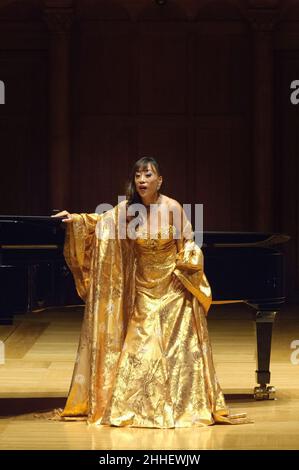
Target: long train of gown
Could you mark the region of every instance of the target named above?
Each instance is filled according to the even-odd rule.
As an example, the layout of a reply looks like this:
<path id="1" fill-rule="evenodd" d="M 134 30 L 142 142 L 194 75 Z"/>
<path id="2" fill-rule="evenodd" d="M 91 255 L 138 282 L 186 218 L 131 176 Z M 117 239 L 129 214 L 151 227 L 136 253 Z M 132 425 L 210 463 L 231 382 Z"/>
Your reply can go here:
<path id="1" fill-rule="evenodd" d="M 73 214 L 73 223 L 67 226 L 64 254 L 67 263 L 73 273 L 78 293 L 86 303 L 76 362 L 66 405 L 64 409 L 54 413 L 53 419 L 70 420 L 86 420 L 89 424 L 104 425 L 168 428 L 210 425 L 215 423 L 238 424 L 252 422 L 244 414 L 230 415 L 215 373 L 207 326 L 206 317 L 211 301 L 211 290 L 203 271 L 203 258 L 201 250 L 192 242 L 186 242 L 178 253 L 174 235 L 175 227 L 170 224 L 158 232 L 155 238 L 141 232 L 136 240 L 120 240 L 117 222 L 121 204 L 100 216 L 96 214 Z M 185 287 L 184 291 L 179 292 L 174 289 L 173 273 L 180 279 Z M 103 231 L 101 237 L 96 236 L 99 220 Z M 116 229 L 115 238 L 111 237 L 111 229 Z"/>

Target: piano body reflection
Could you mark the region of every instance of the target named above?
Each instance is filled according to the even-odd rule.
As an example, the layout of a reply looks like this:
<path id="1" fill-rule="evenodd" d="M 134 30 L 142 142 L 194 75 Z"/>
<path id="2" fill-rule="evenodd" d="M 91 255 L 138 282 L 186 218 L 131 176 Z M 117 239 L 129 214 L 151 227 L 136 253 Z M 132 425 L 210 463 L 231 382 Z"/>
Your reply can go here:
<path id="1" fill-rule="evenodd" d="M 270 363 L 272 328 L 276 313 L 285 300 L 285 277 L 284 254 L 279 246 L 290 238 L 286 235 L 280 234 L 246 232 L 203 232 L 203 247 L 205 263 L 205 272 L 212 289 L 213 303 L 245 302 L 254 309 L 255 315 L 257 346 L 257 360 L 256 381 L 259 385 L 254 390 L 255 399 L 274 399 L 275 389 L 270 385 Z M 0 306 L 0 324 L 11 323 L 15 314 L 42 309 L 48 307 L 82 304 L 82 300 L 77 295 L 72 275 L 63 259 L 64 227 L 60 218 L 33 216 L 2 216 L 0 218 L 0 283 L 1 287 Z"/>

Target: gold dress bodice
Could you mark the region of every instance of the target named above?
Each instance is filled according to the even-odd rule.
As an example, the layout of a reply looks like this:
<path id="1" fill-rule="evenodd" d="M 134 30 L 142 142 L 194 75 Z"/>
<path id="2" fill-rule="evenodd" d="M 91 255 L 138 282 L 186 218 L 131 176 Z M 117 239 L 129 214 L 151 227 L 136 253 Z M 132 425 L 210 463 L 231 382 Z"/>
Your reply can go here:
<path id="1" fill-rule="evenodd" d="M 136 239 L 134 248 L 136 261 L 136 271 L 135 278 L 136 292 L 138 293 L 146 291 L 147 295 L 154 297 L 160 297 L 165 295 L 170 291 L 172 279 L 172 274 L 175 268 L 177 250 L 176 241 L 174 237 L 176 230 L 173 224 L 161 229 L 152 236 L 148 231 L 140 230 Z"/>

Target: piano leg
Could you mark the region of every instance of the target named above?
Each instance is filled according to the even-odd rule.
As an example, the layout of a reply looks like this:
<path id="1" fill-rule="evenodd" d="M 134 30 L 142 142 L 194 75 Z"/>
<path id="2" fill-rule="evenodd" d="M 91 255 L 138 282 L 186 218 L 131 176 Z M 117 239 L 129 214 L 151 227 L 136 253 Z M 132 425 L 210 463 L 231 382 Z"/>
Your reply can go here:
<path id="1" fill-rule="evenodd" d="M 271 351 L 272 329 L 276 314 L 276 311 L 268 311 L 258 310 L 256 313 L 256 319 L 257 353 L 257 359 L 256 382 L 260 385 L 254 388 L 254 398 L 258 400 L 275 399 L 275 388 L 267 385 L 270 383 L 270 359 Z"/>

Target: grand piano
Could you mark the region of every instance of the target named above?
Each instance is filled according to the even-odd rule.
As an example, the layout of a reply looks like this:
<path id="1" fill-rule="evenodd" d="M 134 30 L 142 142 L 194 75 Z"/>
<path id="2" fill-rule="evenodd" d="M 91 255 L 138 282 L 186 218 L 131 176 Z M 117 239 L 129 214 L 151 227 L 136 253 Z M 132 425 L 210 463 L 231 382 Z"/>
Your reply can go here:
<path id="1" fill-rule="evenodd" d="M 205 231 L 203 235 L 203 250 L 205 262 L 205 272 L 212 289 L 214 303 L 244 302 L 253 308 L 256 327 L 257 349 L 257 360 L 256 381 L 258 385 L 254 389 L 254 399 L 275 399 L 275 389 L 270 384 L 270 364 L 272 329 L 276 314 L 285 300 L 285 277 L 284 254 L 280 246 L 288 240 L 289 236 L 281 234 L 250 232 L 219 232 Z M 15 315 L 46 308 L 82 304 L 82 300 L 77 295 L 72 275 L 63 259 L 64 225 L 59 217 L 1 215 L 0 220 L 0 324 L 12 323 Z"/>

